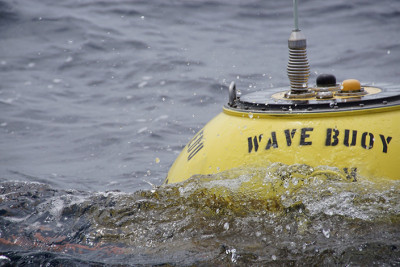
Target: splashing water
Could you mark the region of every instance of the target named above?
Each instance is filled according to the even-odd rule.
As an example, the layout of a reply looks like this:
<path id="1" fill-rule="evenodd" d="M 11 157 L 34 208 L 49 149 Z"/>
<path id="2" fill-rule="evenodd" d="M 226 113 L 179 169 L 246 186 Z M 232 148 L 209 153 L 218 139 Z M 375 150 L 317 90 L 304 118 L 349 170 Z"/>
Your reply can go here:
<path id="1" fill-rule="evenodd" d="M 65 263 L 80 261 L 108 263 L 164 264 L 171 263 L 180 265 L 241 264 L 340 264 L 398 264 L 400 257 L 400 205 L 400 182 L 388 181 L 376 184 L 366 179 L 360 179 L 356 182 L 350 181 L 338 169 L 325 167 L 312 168 L 306 165 L 295 165 L 273 164 L 266 168 L 248 169 L 236 169 L 213 175 L 196 176 L 182 183 L 162 186 L 150 191 L 142 191 L 131 194 L 116 192 L 90 193 L 75 191 L 56 191 L 46 185 L 35 183 L 17 183 L 9 182 L 1 184 L 1 231 L 0 246 L 3 257 L 22 264 L 33 258 L 40 263 L 58 260 Z"/>

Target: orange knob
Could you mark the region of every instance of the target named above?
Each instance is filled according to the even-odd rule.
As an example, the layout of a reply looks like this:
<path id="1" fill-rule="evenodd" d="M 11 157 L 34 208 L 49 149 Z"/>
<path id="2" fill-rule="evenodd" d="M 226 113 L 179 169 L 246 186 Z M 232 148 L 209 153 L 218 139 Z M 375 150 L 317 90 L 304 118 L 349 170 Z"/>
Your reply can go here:
<path id="1" fill-rule="evenodd" d="M 342 92 L 355 91 L 361 91 L 361 85 L 359 81 L 355 79 L 347 79 L 342 82 Z"/>

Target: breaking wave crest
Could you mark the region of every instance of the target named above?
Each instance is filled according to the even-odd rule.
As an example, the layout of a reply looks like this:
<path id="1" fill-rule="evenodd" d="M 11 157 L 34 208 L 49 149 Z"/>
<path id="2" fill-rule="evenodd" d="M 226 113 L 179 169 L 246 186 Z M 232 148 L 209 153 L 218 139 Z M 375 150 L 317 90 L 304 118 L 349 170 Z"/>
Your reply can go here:
<path id="1" fill-rule="evenodd" d="M 42 183 L 2 182 L 0 190 L 0 229 L 1 233 L 0 246 L 2 256 L 0 262 L 12 261 L 18 264 L 29 263 L 69 263 L 104 264 L 149 265 L 160 264 L 187 265 L 208 265 L 212 264 L 231 265 L 289 264 L 306 265 L 338 264 L 343 265 L 400 264 L 400 193 L 400 181 L 382 181 L 378 183 L 362 177 L 355 181 L 338 169 L 324 166 L 315 168 L 305 165 L 273 164 L 265 168 L 236 169 L 213 175 L 196 176 L 182 183 L 162 186 L 150 190 L 133 193 L 111 192 L 92 193 L 79 191 L 56 190 Z"/>

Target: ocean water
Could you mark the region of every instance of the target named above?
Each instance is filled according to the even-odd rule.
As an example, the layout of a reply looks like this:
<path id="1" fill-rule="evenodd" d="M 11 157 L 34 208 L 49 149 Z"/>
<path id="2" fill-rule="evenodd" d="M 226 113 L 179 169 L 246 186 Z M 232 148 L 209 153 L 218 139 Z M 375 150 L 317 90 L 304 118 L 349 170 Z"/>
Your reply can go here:
<path id="1" fill-rule="evenodd" d="M 400 264 L 400 184 L 393 181 L 379 186 L 368 180 L 355 184 L 344 181 L 336 170 L 322 170 L 323 175 L 316 175 L 310 166 L 270 166 L 263 170 L 249 170 L 244 174 L 233 171 L 212 177 L 221 180 L 222 191 L 214 192 L 206 177 L 196 177 L 186 184 L 160 187 L 173 161 L 191 137 L 222 109 L 228 98 L 227 88 L 232 80 L 243 93 L 288 85 L 286 66 L 288 59 L 287 40 L 292 29 L 292 1 L 250 0 L 185 1 L 181 0 L 128 1 L 72 0 L 9 0 L 0 2 L 0 241 L 0 265 L 91 266 L 177 265 L 384 265 L 388 266 Z M 349 78 L 359 79 L 363 83 L 400 83 L 400 2 L 391 0 L 324 1 L 306 0 L 299 2 L 299 24 L 307 39 L 312 84 L 318 73 L 334 73 L 339 81 Z M 275 197 L 250 191 L 244 198 L 238 198 L 242 181 L 254 178 L 277 183 L 276 187 L 288 189 Z M 229 188 L 232 176 L 238 188 Z M 282 169 L 289 174 L 280 180 Z"/>

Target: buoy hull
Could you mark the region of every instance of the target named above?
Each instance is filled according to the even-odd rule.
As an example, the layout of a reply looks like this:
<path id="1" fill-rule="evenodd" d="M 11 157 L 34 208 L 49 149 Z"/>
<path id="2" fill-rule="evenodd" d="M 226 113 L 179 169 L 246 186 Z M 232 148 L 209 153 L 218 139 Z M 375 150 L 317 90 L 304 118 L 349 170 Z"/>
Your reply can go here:
<path id="1" fill-rule="evenodd" d="M 172 166 L 164 183 L 175 183 L 183 181 L 197 174 L 212 174 L 239 167 L 263 167 L 275 162 L 287 164 L 306 164 L 312 166 L 329 166 L 338 168 L 348 175 L 349 179 L 355 180 L 359 177 L 367 177 L 373 179 L 400 179 L 400 122 L 400 106 L 394 106 L 378 108 L 337 112 L 302 114 L 288 113 L 284 114 L 262 113 L 240 111 L 227 107 L 201 130 L 195 136 L 185 147 Z"/>

